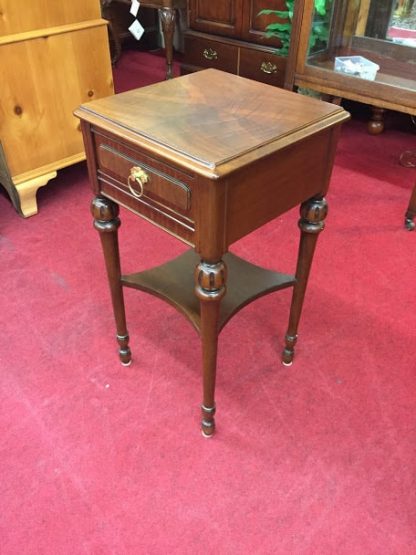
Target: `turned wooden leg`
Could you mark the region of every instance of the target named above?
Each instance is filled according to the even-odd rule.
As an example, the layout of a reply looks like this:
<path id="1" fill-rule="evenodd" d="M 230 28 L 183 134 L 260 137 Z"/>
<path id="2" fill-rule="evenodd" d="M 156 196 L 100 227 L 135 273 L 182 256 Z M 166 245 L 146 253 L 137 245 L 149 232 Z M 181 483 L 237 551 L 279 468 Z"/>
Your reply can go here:
<path id="1" fill-rule="evenodd" d="M 202 262 L 195 268 L 195 292 L 200 302 L 201 330 L 203 373 L 203 388 L 202 419 L 201 426 L 203 437 L 211 437 L 215 430 L 215 388 L 217 357 L 219 310 L 221 300 L 226 291 L 226 265 L 221 261 L 214 263 Z"/>
<path id="2" fill-rule="evenodd" d="M 407 210 L 405 214 L 405 227 L 410 231 L 414 230 L 415 226 L 415 224 L 414 219 L 416 215 L 416 183 L 413 188 L 409 204 Z"/>
<path id="3" fill-rule="evenodd" d="M 111 61 L 112 65 L 115 65 L 118 61 L 120 59 L 122 50 L 121 41 L 119 36 L 117 32 L 114 28 L 113 22 L 109 20 L 108 28 L 109 34 L 110 37 L 113 43 L 113 47 L 114 49 L 112 53 L 111 54 Z"/>
<path id="4" fill-rule="evenodd" d="M 119 209 L 118 205 L 108 199 L 98 196 L 93 200 L 91 208 L 92 214 L 94 218 L 94 227 L 98 230 L 103 250 L 110 289 L 117 333 L 117 339 L 119 346 L 119 354 L 122 365 L 128 366 L 131 362 L 131 352 L 128 345 L 129 339 L 126 323 L 123 289 L 121 283 L 121 277 L 120 262 L 118 242 L 118 229 L 120 225 L 120 220 L 118 217 Z"/>
<path id="5" fill-rule="evenodd" d="M 289 366 L 293 363 L 294 349 L 297 339 L 297 331 L 300 318 L 307 284 L 316 244 L 317 238 L 319 234 L 324 228 L 324 220 L 327 214 L 327 201 L 323 198 L 313 198 L 301 204 L 300 211 L 301 217 L 298 224 L 301 231 L 301 235 L 296 272 L 296 282 L 294 286 L 291 305 L 288 329 L 285 338 L 285 347 L 282 354 L 282 364 Z"/>
<path id="6" fill-rule="evenodd" d="M 176 9 L 169 7 L 159 8 L 159 13 L 161 20 L 165 46 L 166 60 L 167 69 L 166 72 L 166 79 L 169 79 L 173 77 L 173 39 L 175 26 L 176 14 Z"/>
<path id="7" fill-rule="evenodd" d="M 113 65 L 118 61 L 121 55 L 121 41 L 116 28 L 114 24 L 114 20 L 112 8 L 112 0 L 101 0 L 101 13 L 102 17 L 108 21 L 108 31 L 110 44 L 113 43 L 113 50 L 111 53 L 111 61 Z"/>
<path id="8" fill-rule="evenodd" d="M 384 129 L 384 116 L 385 110 L 381 108 L 375 107 L 371 107 L 372 111 L 372 116 L 368 124 L 368 132 L 373 135 L 377 135 L 382 133 Z"/>

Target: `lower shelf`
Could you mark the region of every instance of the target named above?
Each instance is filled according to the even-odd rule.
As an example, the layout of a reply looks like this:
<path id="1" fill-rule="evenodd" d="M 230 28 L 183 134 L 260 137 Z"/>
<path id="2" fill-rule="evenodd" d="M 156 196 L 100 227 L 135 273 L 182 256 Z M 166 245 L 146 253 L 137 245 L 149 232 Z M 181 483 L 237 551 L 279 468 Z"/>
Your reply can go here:
<path id="1" fill-rule="evenodd" d="M 194 293 L 194 270 L 201 258 L 191 249 L 178 257 L 160 266 L 138 273 L 122 276 L 121 281 L 124 286 L 141 290 L 154 295 L 168 302 L 185 315 L 200 333 L 200 319 L 199 302 Z M 294 285 L 296 280 L 294 276 L 271 271 L 252 264 L 228 252 L 223 258 L 228 272 L 226 293 L 221 303 L 219 326 L 219 332 L 231 318 L 235 314 L 246 305 L 258 298 L 272 292 L 289 287 Z"/>

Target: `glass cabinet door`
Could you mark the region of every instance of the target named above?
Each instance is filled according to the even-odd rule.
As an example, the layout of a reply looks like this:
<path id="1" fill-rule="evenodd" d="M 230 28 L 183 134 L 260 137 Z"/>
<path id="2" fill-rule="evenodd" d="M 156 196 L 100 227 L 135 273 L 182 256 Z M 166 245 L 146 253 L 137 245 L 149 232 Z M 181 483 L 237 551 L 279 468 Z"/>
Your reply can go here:
<path id="1" fill-rule="evenodd" d="M 403 105 L 404 111 L 416 113 L 416 0 L 306 0 L 301 3 L 304 17 L 298 20 L 303 22 L 299 36 L 303 45 L 298 51 L 296 71 L 303 85 L 313 85 L 322 92 L 329 92 L 359 100 L 360 94 L 368 98 L 368 103 L 375 99 L 384 100 L 387 108 L 394 98 Z M 400 99 L 396 98 L 399 89 Z"/>

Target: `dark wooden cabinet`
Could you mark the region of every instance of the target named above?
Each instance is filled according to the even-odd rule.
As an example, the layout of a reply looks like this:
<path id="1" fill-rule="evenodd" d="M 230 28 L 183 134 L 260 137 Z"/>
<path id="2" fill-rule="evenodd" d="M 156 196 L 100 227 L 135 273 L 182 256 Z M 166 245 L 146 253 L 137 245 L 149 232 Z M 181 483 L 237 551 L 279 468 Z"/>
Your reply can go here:
<path id="1" fill-rule="evenodd" d="M 279 39 L 266 37 L 265 27 L 271 22 L 276 21 L 276 17 L 272 15 L 258 15 L 262 9 L 285 10 L 286 8 L 284 0 L 188 0 L 188 29 L 185 33 L 185 49 L 182 67 L 182 73 L 188 73 L 202 69 L 212 67 L 259 81 L 278 86 L 283 86 L 286 66 L 286 58 L 278 55 L 280 44 Z"/>
<path id="2" fill-rule="evenodd" d="M 287 10 L 284 0 L 245 0 L 243 1 L 241 37 L 245 40 L 262 44 L 273 45 L 271 46 L 280 47 L 280 42 L 276 39 L 267 38 L 264 30 L 269 23 L 277 21 L 276 17 L 265 15 L 258 15 L 262 9 L 283 10 Z"/>
<path id="3" fill-rule="evenodd" d="M 227 36 L 240 36 L 242 25 L 242 10 L 243 0 L 223 0 L 219 1 L 205 0 L 190 0 L 189 5 L 189 17 L 190 27 L 195 30 Z"/>

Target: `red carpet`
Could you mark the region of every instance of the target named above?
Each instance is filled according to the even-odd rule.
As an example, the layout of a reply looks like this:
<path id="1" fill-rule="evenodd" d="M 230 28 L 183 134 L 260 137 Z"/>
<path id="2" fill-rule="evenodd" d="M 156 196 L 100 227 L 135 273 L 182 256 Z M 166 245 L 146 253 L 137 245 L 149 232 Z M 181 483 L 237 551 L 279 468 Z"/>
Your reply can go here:
<path id="1" fill-rule="evenodd" d="M 407 38 L 416 39 L 416 30 L 397 27 L 390 27 L 388 31 L 388 36 L 391 38 Z"/>
<path id="2" fill-rule="evenodd" d="M 403 218 L 416 172 L 397 164 L 401 151 L 416 147 L 416 135 L 391 129 L 378 138 L 367 135 L 365 122 L 354 121 L 344 126 L 328 199 L 330 208 L 326 229 L 319 240 L 304 310 L 295 362 L 289 369 L 278 362 L 289 313 L 290 291 L 277 292 L 246 307 L 225 327 L 220 339 L 217 396 L 217 436 L 205 441 L 199 433 L 200 349 L 197 335 L 179 313 L 155 298 L 130 290 L 125 291 L 134 364 L 125 369 L 117 361 L 112 314 L 99 243 L 89 212 L 90 193 L 84 163 L 67 169 L 38 193 L 39 214 L 25 221 L 16 214 L 5 194 L 0 194 L 1 302 L 2 330 L 0 350 L 1 432 L 0 551 L 2 555 L 275 554 L 409 555 L 416 552 L 416 313 L 415 268 L 416 234 L 403 230 Z M 295 209 L 236 244 L 233 250 L 255 262 L 293 272 L 299 233 Z M 123 211 L 120 235 L 125 273 L 154 265 L 183 250 L 184 246 L 147 223 Z M 141 53 L 128 53 L 114 72 L 118 90 L 163 79 L 164 59 Z"/>

